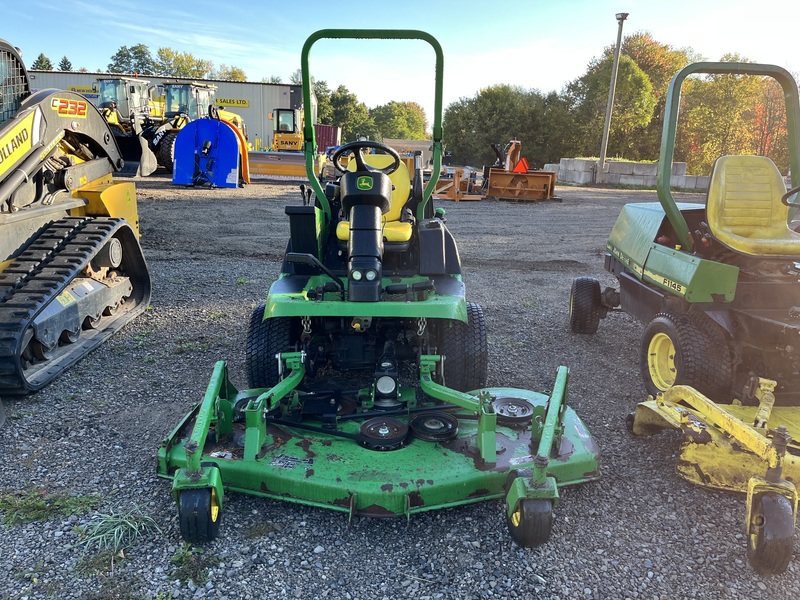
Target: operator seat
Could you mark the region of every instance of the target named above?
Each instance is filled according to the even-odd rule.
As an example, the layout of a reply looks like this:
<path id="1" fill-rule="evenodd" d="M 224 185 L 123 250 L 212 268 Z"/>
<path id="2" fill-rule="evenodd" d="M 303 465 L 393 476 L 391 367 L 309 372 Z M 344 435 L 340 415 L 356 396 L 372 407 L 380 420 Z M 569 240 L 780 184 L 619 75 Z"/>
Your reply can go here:
<path id="1" fill-rule="evenodd" d="M 786 192 L 784 181 L 776 166 L 769 158 L 762 156 L 723 156 L 716 160 L 712 169 L 706 207 L 706 216 L 711 233 L 724 245 L 737 252 L 751 256 L 800 257 L 800 235 L 788 227 L 789 207 L 782 203 L 781 198 Z"/>
<path id="2" fill-rule="evenodd" d="M 382 216 L 383 226 L 384 250 L 389 251 L 404 251 L 408 249 L 413 229 L 412 223 L 400 220 L 403 214 L 403 209 L 409 198 L 411 187 L 409 174 L 405 163 L 401 161 L 397 170 L 389 175 L 393 188 L 390 207 L 389 211 Z M 364 156 L 365 163 L 377 168 L 385 168 L 395 160 L 390 155 L 369 154 Z M 349 220 L 342 220 L 337 224 L 336 235 L 339 242 L 347 243 L 349 239 L 350 225 Z M 348 164 L 348 171 L 355 172 L 355 161 L 351 160 Z"/>

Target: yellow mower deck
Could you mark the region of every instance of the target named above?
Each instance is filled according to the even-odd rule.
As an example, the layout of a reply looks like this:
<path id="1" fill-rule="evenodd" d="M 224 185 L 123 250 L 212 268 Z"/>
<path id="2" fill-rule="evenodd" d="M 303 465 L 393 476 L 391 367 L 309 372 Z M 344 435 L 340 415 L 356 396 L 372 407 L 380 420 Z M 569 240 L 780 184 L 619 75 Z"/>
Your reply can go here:
<path id="1" fill-rule="evenodd" d="M 676 472 L 689 481 L 709 488 L 746 493 L 745 530 L 748 541 L 748 557 L 755 570 L 763 574 L 784 572 L 791 557 L 798 504 L 797 483 L 800 479 L 800 407 L 773 407 L 775 381 L 760 380 L 761 385 L 756 395 L 760 401 L 759 406 L 745 406 L 738 404 L 717 404 L 693 388 L 681 385 L 671 387 L 665 393 L 638 404 L 628 424 L 635 435 L 651 435 L 663 429 L 676 429 L 684 433 Z"/>

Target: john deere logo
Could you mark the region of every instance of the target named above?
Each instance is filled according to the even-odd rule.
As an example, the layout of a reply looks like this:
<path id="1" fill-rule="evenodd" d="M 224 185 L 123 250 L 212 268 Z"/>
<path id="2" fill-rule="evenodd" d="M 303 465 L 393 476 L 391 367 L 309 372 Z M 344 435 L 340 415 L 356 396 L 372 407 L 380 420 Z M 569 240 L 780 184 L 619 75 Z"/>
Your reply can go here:
<path id="1" fill-rule="evenodd" d="M 357 189 L 364 191 L 371 190 L 373 187 L 373 179 L 368 176 L 360 176 L 357 180 Z"/>

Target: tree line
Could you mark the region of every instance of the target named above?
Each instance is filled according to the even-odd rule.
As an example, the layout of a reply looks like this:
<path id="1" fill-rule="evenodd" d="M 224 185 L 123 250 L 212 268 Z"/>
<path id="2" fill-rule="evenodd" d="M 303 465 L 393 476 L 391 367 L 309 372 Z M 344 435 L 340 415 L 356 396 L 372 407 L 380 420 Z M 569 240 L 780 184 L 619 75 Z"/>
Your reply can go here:
<path id="1" fill-rule="evenodd" d="M 568 157 L 593 157 L 599 153 L 614 50 L 612 45 L 590 61 L 584 74 L 557 92 L 546 93 L 509 84 L 493 85 L 447 106 L 443 116 L 444 141 L 457 164 L 480 165 L 493 163 L 495 157 L 490 145 L 514 139 L 521 140 L 523 154 L 535 168 Z M 676 139 L 675 160 L 687 162 L 689 173 L 707 174 L 715 157 L 725 154 L 758 154 L 770 156 L 783 173 L 788 169 L 788 138 L 782 89 L 772 78 L 728 75 L 717 75 L 688 79 L 683 86 L 679 126 Z M 652 161 L 658 160 L 667 88 L 674 74 L 687 65 L 701 59 L 691 48 L 678 48 L 659 42 L 646 32 L 638 32 L 625 37 L 621 49 L 608 149 L 609 158 Z M 343 84 L 332 90 L 325 81 L 311 81 L 318 101 L 318 121 L 341 126 L 345 143 L 363 135 L 376 141 L 386 138 L 427 139 L 428 120 L 422 107 L 415 102 L 396 101 L 370 108 Z M 242 68 L 222 64 L 217 69 L 212 62 L 167 47 L 158 48 L 154 57 L 146 45 L 122 46 L 108 63 L 107 72 L 238 81 L 248 80 Z M 30 68 L 52 70 L 52 62 L 41 53 Z M 720 60 L 731 62 L 747 62 L 746 58 L 729 53 Z M 290 84 L 302 84 L 299 68 L 290 76 Z M 65 55 L 59 64 L 60 71 L 73 70 Z M 280 76 L 268 76 L 261 82 L 282 83 Z"/>
<path id="2" fill-rule="evenodd" d="M 610 82 L 614 49 L 612 45 L 590 63 L 582 76 L 564 86 L 561 92 L 542 93 L 537 90 L 508 85 L 496 85 L 481 90 L 473 97 L 460 99 L 446 108 L 443 119 L 444 139 L 457 164 L 479 165 L 492 163 L 495 156 L 489 145 L 515 139 L 522 141 L 522 152 L 531 165 L 541 168 L 544 164 L 557 162 L 561 157 L 596 157 L 599 152 Z M 675 160 L 687 163 L 687 172 L 708 175 L 715 158 L 727 154 L 756 154 L 769 156 L 784 174 L 788 169 L 788 138 L 783 92 L 775 80 L 755 76 L 712 75 L 687 79 L 682 88 L 681 111 L 676 139 Z M 648 32 L 639 32 L 626 37 L 622 43 L 607 155 L 613 159 L 656 161 L 659 156 L 666 96 L 670 80 L 683 67 L 703 59 L 690 48 L 677 48 L 658 42 Z M 721 62 L 751 62 L 738 54 L 725 54 Z"/>

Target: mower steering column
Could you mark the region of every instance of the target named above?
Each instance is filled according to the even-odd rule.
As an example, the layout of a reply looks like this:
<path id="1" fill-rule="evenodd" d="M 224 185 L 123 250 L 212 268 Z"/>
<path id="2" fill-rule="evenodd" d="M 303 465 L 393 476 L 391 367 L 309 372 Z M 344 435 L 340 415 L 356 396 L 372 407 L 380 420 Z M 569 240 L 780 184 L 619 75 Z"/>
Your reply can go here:
<path id="1" fill-rule="evenodd" d="M 358 171 L 345 173 L 341 179 L 341 202 L 345 214 L 349 214 L 350 228 L 348 247 L 348 300 L 355 302 L 380 302 L 382 290 L 382 266 L 383 246 L 382 216 L 390 209 L 392 186 L 389 176 L 379 171 Z"/>

